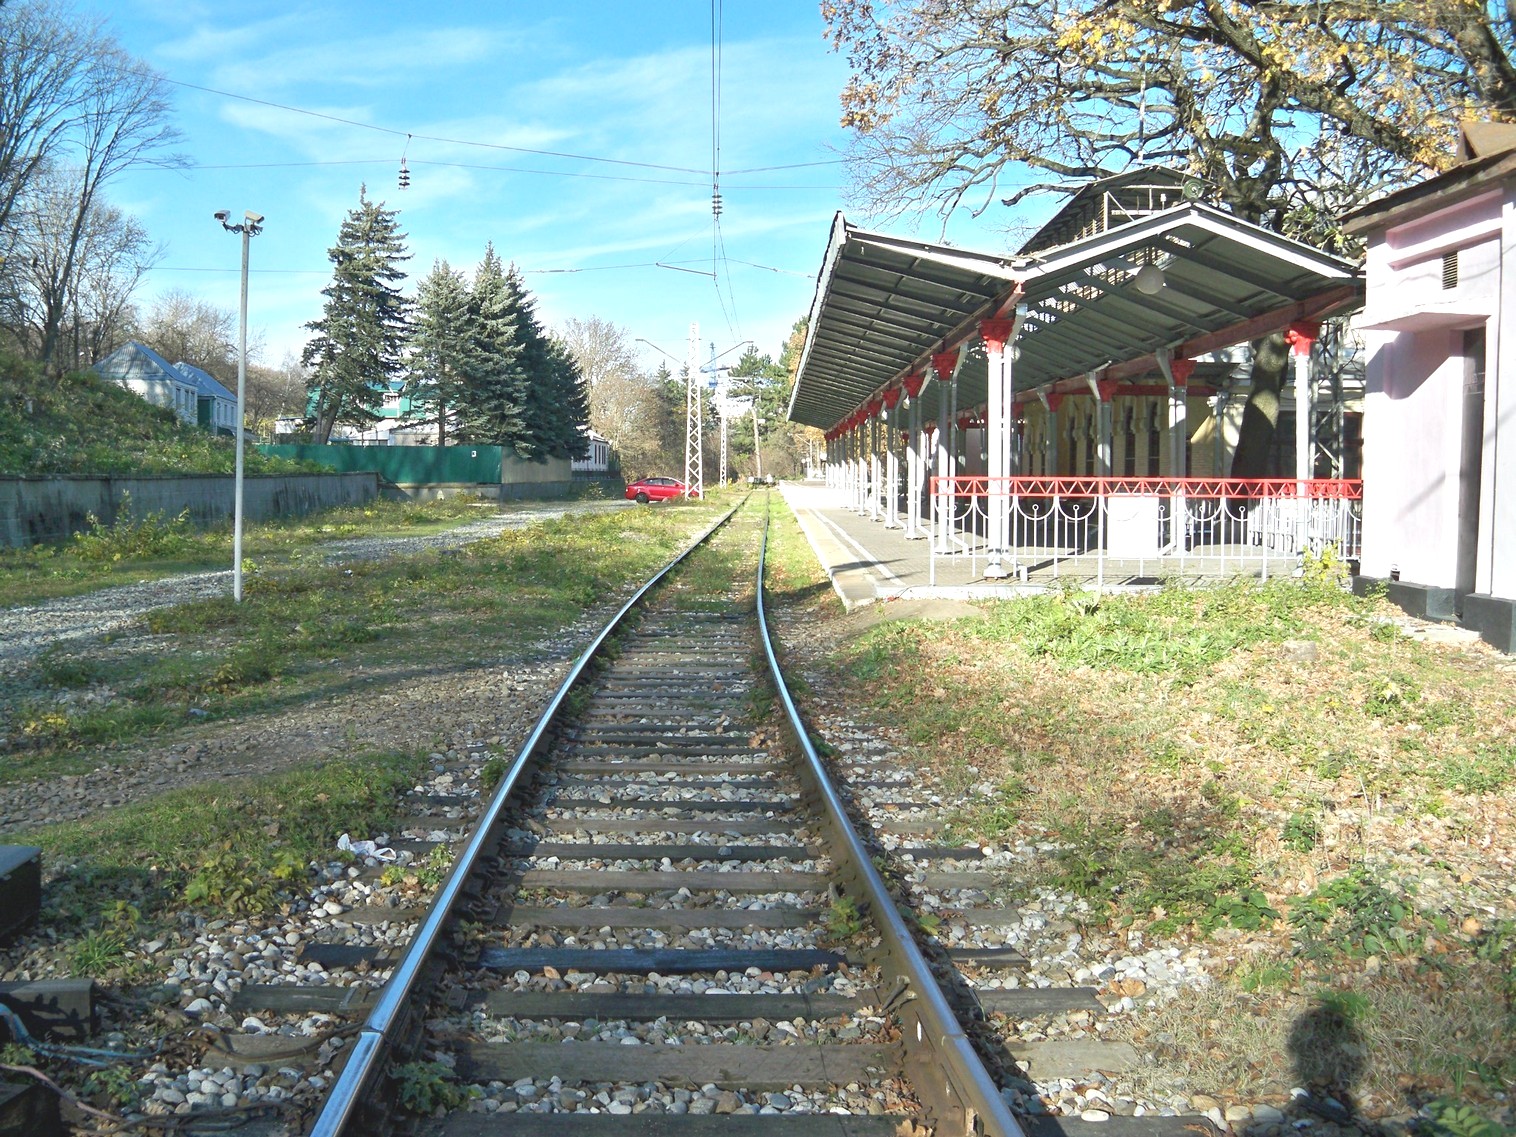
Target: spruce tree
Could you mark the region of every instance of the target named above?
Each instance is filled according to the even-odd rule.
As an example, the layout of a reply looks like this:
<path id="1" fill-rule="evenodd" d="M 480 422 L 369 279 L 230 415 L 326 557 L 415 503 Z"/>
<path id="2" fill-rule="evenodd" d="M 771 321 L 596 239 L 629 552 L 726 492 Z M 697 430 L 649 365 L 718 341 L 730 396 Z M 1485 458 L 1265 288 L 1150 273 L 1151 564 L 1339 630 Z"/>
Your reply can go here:
<path id="1" fill-rule="evenodd" d="M 523 407 L 524 377 L 518 364 L 521 352 L 508 285 L 500 260 L 490 244 L 477 270 L 469 297 L 469 324 L 473 348 L 466 368 L 461 371 L 458 410 L 459 436 L 460 440 L 498 445 L 520 454 L 524 430 Z"/>
<path id="2" fill-rule="evenodd" d="M 552 363 L 551 381 L 553 385 L 555 413 L 551 421 L 552 435 L 552 456 L 574 459 L 586 457 L 589 451 L 587 434 L 582 428 L 589 422 L 589 402 L 588 389 L 579 365 L 568 348 L 556 339 L 549 339 L 549 352 Z"/>
<path id="3" fill-rule="evenodd" d="M 326 443 L 335 424 L 367 425 L 380 417 L 372 408 L 381 404 L 390 382 L 402 372 L 402 353 L 407 332 L 408 303 L 398 288 L 406 273 L 398 266 L 410 258 L 405 246 L 406 235 L 399 230 L 398 213 L 366 198 L 366 186 L 360 188 L 360 203 L 343 220 L 336 245 L 328 253 L 334 267 L 332 282 L 321 292 L 326 298 L 322 317 L 305 326 L 315 334 L 302 353 L 302 364 L 312 369 L 308 388 L 313 397 L 315 440 Z"/>
<path id="4" fill-rule="evenodd" d="M 516 451 L 523 457 L 538 461 L 582 456 L 588 449 L 579 428 L 588 422 L 588 400 L 581 373 L 569 354 L 550 339 L 536 317 L 536 301 L 525 288 L 519 270 L 512 264 L 505 278 L 520 349 L 518 366 L 522 381 L 523 432 Z"/>
<path id="5" fill-rule="evenodd" d="M 462 274 L 452 270 L 445 260 L 437 260 L 430 274 L 418 284 L 408 386 L 412 408 L 424 416 L 423 421 L 437 421 L 439 445 L 447 446 L 450 420 L 456 419 L 466 398 L 467 381 L 479 372 L 481 360 L 476 338 L 469 290 Z"/>

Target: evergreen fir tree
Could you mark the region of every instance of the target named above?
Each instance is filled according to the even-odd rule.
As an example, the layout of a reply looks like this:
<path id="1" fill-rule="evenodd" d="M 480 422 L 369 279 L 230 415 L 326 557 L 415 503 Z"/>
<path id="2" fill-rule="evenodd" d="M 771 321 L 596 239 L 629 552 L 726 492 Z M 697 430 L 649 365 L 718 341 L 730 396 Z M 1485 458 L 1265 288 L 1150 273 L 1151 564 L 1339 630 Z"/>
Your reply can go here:
<path id="1" fill-rule="evenodd" d="M 589 423 L 589 401 L 588 390 L 580 367 L 565 345 L 554 339 L 549 340 L 549 353 L 552 364 L 551 379 L 554 390 L 555 413 L 551 421 L 552 445 L 552 456 L 573 459 L 584 458 L 588 453 L 588 437 L 582 428 Z"/>
<path id="2" fill-rule="evenodd" d="M 473 346 L 466 369 L 461 370 L 458 407 L 459 439 L 467 441 L 498 445 L 521 454 L 524 434 L 524 377 L 519 364 L 521 351 L 508 282 L 493 246 L 489 245 L 477 270 L 469 297 L 469 323 Z"/>
<path id="3" fill-rule="evenodd" d="M 516 448 L 521 457 L 538 461 L 544 460 L 551 454 L 552 434 L 549 424 L 552 416 L 552 382 L 546 378 L 552 365 L 549 353 L 549 341 L 535 315 L 535 299 L 526 291 L 518 267 L 513 263 L 506 272 L 504 283 L 521 350 L 517 363 L 521 383 L 523 431 Z"/>
<path id="4" fill-rule="evenodd" d="M 366 425 L 379 417 L 374 410 L 402 369 L 402 352 L 407 332 L 408 303 L 398 288 L 406 273 L 398 266 L 410 258 L 405 247 L 406 235 L 399 230 L 398 212 L 366 199 L 366 186 L 360 189 L 360 203 L 343 220 L 336 245 L 328 253 L 334 267 L 332 281 L 322 293 L 326 300 L 321 318 L 306 325 L 315 335 L 302 352 L 302 364 L 312 369 L 308 388 L 313 396 L 315 441 L 325 444 L 336 424 Z"/>
<path id="5" fill-rule="evenodd" d="M 521 352 L 517 362 L 522 381 L 523 433 L 516 450 L 522 457 L 537 460 L 579 457 L 588 451 L 580 427 L 588 423 L 588 398 L 580 372 L 568 352 L 551 340 L 536 317 L 536 301 L 525 288 L 519 270 L 512 264 L 505 278 Z"/>
<path id="6" fill-rule="evenodd" d="M 469 289 L 462 275 L 452 270 L 445 260 L 436 261 L 430 274 L 418 285 L 408 387 L 413 409 L 425 416 L 422 421 L 437 421 L 439 445 L 447 445 L 450 420 L 455 420 L 466 397 L 467 380 L 479 372 L 481 361 L 475 334 Z"/>

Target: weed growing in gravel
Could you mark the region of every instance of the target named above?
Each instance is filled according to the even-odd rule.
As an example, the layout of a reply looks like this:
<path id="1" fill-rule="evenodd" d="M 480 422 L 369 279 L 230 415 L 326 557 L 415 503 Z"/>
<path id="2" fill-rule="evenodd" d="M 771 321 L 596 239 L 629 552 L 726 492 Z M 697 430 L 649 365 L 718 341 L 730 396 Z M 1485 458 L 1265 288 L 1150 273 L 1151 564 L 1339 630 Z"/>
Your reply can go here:
<path id="1" fill-rule="evenodd" d="M 856 902 L 851 896 L 840 894 L 833 898 L 823 918 L 823 922 L 829 934 L 837 941 L 846 941 L 861 932 L 863 925 L 861 914 Z"/>
<path id="2" fill-rule="evenodd" d="M 1452 1098 L 1439 1098 L 1428 1104 L 1424 1111 L 1425 1120 L 1424 1128 L 1429 1137 L 1512 1137 L 1516 1132 L 1516 1125 L 1503 1124 L 1487 1116 L 1474 1107 Z"/>
<path id="3" fill-rule="evenodd" d="M 143 1090 L 134 1071 L 124 1066 L 114 1066 L 93 1071 L 86 1076 L 81 1087 L 82 1093 L 107 1105 L 122 1110 L 134 1109 L 142 1100 Z"/>
<path id="4" fill-rule="evenodd" d="M 109 929 L 91 931 L 75 942 L 69 950 L 69 960 L 76 977 L 95 977 L 102 976 L 114 969 L 124 960 L 126 944 L 123 936 L 118 932 Z"/>
<path id="5" fill-rule="evenodd" d="M 491 755 L 483 764 L 480 769 L 479 777 L 481 793 L 490 794 L 498 787 L 508 771 L 509 765 L 505 758 L 499 755 Z"/>
<path id="6" fill-rule="evenodd" d="M 208 855 L 186 884 L 183 895 L 186 904 L 228 911 L 237 914 L 262 914 L 277 907 L 280 894 L 307 876 L 307 864 L 288 850 L 271 851 L 266 855 L 248 851 L 235 851 L 227 841 L 216 851 Z"/>
<path id="7" fill-rule="evenodd" d="M 33 663 L 36 675 L 44 684 L 61 689 L 74 689 L 86 687 L 99 681 L 103 671 L 99 661 L 90 655 L 69 647 L 54 645 L 41 653 Z"/>
<path id="8" fill-rule="evenodd" d="M 432 847 L 425 858 L 413 866 L 419 884 L 423 890 L 430 891 L 440 887 L 453 867 L 454 855 L 449 847 L 441 843 Z"/>
<path id="9" fill-rule="evenodd" d="M 456 1073 L 445 1062 L 408 1062 L 393 1069 L 391 1077 L 395 1080 L 400 1105 L 407 1110 L 424 1116 L 432 1114 L 439 1108 L 452 1109 L 463 1103 L 464 1091 L 456 1083 Z"/>
<path id="10" fill-rule="evenodd" d="M 1369 869 L 1358 866 L 1341 877 L 1322 884 L 1306 896 L 1291 900 L 1288 915 L 1303 951 L 1310 958 L 1324 958 L 1336 955 L 1355 957 L 1386 954 L 1407 955 L 1418 943 L 1410 926 L 1415 914 L 1405 894 L 1412 890 L 1408 884 L 1395 889 Z"/>

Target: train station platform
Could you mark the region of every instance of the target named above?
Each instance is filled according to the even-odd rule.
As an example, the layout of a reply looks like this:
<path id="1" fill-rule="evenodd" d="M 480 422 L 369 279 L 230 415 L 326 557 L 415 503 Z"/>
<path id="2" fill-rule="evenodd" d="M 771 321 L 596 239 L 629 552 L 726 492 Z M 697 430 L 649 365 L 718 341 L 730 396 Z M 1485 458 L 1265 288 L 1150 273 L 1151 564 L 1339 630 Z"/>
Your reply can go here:
<path id="1" fill-rule="evenodd" d="M 938 555 L 934 560 L 929 536 L 907 539 L 903 528 L 888 528 L 881 522 L 839 505 L 837 492 L 819 481 L 781 483 L 781 492 L 847 609 L 879 601 L 907 599 L 1003 599 L 1066 587 L 1092 588 L 1103 591 L 1151 590 L 1173 583 L 1197 584 L 1237 578 L 1297 575 L 1301 568 L 1297 556 L 1229 546 L 1232 554 L 1217 546 L 1206 556 L 1143 558 L 1112 556 L 1070 559 L 1039 555 L 1037 550 L 1023 549 L 1012 574 L 1000 580 L 985 578 L 983 556 Z"/>

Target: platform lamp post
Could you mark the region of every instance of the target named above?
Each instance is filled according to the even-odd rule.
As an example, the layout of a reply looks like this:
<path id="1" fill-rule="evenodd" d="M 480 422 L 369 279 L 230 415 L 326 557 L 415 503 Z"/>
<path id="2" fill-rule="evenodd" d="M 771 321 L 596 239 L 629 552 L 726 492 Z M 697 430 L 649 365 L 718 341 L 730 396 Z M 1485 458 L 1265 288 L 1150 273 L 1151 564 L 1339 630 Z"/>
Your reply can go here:
<path id="1" fill-rule="evenodd" d="M 244 505 L 244 438 L 248 308 L 248 282 L 250 238 L 260 232 L 264 216 L 251 211 L 245 211 L 243 223 L 229 224 L 230 210 L 218 210 L 214 215 L 226 231 L 240 234 L 242 238 L 238 372 L 236 398 L 235 466 L 234 485 L 233 595 L 236 603 L 243 599 L 242 544 Z"/>

